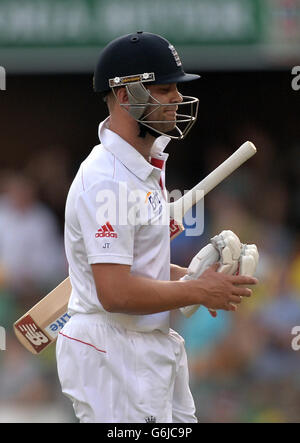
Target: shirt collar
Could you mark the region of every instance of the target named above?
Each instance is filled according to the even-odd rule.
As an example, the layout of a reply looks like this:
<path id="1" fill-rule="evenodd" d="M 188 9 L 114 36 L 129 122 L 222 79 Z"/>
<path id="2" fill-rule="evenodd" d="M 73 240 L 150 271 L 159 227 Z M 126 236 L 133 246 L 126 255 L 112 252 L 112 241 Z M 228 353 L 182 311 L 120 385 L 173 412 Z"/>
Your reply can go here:
<path id="1" fill-rule="evenodd" d="M 100 123 L 98 133 L 101 144 L 121 161 L 125 166 L 128 169 L 144 182 L 149 177 L 151 173 L 158 177 L 160 176 L 161 170 L 147 162 L 143 156 L 132 146 L 123 139 L 116 133 L 109 129 L 109 117 Z M 166 136 L 160 136 L 155 141 L 151 149 L 151 157 L 163 160 L 163 166 L 168 158 L 168 154 L 163 152 L 167 145 L 171 139 Z"/>

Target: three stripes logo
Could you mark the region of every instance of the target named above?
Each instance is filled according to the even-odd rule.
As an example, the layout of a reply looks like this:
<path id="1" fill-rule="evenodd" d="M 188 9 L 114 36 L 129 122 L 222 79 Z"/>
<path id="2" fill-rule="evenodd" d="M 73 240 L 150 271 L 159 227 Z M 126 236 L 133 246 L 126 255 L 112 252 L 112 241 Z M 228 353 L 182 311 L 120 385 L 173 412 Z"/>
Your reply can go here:
<path id="1" fill-rule="evenodd" d="M 115 232 L 113 228 L 109 222 L 106 222 L 105 225 L 102 226 L 95 235 L 96 238 L 102 237 L 117 238 L 118 238 L 118 234 Z"/>

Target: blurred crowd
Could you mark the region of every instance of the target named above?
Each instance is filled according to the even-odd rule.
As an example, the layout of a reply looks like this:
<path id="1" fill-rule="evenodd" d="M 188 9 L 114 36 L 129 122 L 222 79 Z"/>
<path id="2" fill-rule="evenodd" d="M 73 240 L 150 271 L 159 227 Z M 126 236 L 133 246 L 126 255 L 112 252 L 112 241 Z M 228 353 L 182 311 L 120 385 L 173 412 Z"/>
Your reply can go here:
<path id="1" fill-rule="evenodd" d="M 0 380 L 0 422 L 37 421 L 69 421 L 73 419 L 68 402 L 65 402 L 59 390 L 55 366 L 54 346 L 40 356 L 34 356 L 22 347 L 13 333 L 13 323 L 49 292 L 68 275 L 68 271 L 63 242 L 63 214 L 66 196 L 70 182 L 67 163 L 64 159 L 64 151 L 54 148 L 36 153 L 21 170 L 0 170 L 0 324 L 6 330 L 6 350 L 0 352 L 1 375 Z"/>
<path id="2" fill-rule="evenodd" d="M 242 128 L 241 140 L 252 140 L 259 149 L 258 154 L 251 159 L 246 167 L 242 167 L 205 199 L 205 229 L 200 239 L 193 237 L 182 239 L 178 237 L 171 246 L 173 253 L 173 261 L 177 260 L 181 265 L 188 265 L 192 253 L 196 254 L 201 247 L 208 243 L 210 238 L 225 229 L 233 230 L 240 238 L 242 243 L 256 244 L 260 255 L 259 264 L 256 273 L 259 283 L 250 299 L 244 300 L 235 314 L 220 311 L 214 320 L 203 306 L 189 320 L 180 315 L 175 315 L 174 325 L 185 338 L 191 369 L 191 388 L 194 394 L 200 422 L 300 422 L 300 351 L 293 350 L 292 343 L 293 338 L 292 329 L 300 324 L 300 218 L 299 214 L 300 192 L 300 165 L 299 158 L 300 146 L 296 144 L 283 152 L 267 132 L 257 127 Z M 227 147 L 218 145 L 208 151 L 207 163 L 209 172 L 226 157 Z M 241 145 L 238 131 L 233 141 L 235 146 Z"/>
<path id="3" fill-rule="evenodd" d="M 258 247 L 260 258 L 256 276 L 260 279 L 252 297 L 243 302 L 236 313 L 221 312 L 213 319 L 205 308 L 201 308 L 188 320 L 177 311 L 172 314 L 173 327 L 181 333 L 185 339 L 190 365 L 190 382 L 200 422 L 300 422 L 300 352 L 292 349 L 292 328 L 300 324 L 300 182 L 299 145 L 292 145 L 283 153 L 265 130 L 249 126 L 236 131 L 231 145 L 238 146 L 241 138 L 251 140 L 260 148 L 258 154 L 204 199 L 204 230 L 202 236 L 180 236 L 171 243 L 172 262 L 186 267 L 194 255 L 215 235 L 225 229 L 232 229 L 244 243 L 255 243 Z M 7 337 L 6 350 L 0 353 L 1 376 L 0 381 L 0 421 L 74 421 L 71 405 L 62 395 L 58 384 L 55 362 L 55 345 L 38 356 L 33 356 L 21 346 L 13 335 L 12 323 L 68 275 L 68 271 L 63 242 L 63 225 L 65 200 L 72 178 L 72 166 L 67 152 L 60 146 L 36 153 L 19 171 L 0 170 L 0 325 L 6 328 Z M 204 169 L 209 172 L 228 156 L 232 147 L 215 143 L 204 154 Z M 176 188 L 175 180 L 167 186 Z"/>

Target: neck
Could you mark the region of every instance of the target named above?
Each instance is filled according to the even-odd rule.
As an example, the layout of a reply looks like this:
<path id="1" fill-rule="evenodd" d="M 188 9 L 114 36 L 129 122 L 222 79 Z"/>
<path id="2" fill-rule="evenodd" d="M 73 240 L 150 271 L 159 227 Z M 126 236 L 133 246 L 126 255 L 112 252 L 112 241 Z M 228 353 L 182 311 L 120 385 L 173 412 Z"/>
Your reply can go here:
<path id="1" fill-rule="evenodd" d="M 139 127 L 136 121 L 131 118 L 127 121 L 121 124 L 119 119 L 116 118 L 112 115 L 110 115 L 109 124 L 109 129 L 116 133 L 128 143 L 132 146 L 148 161 L 149 161 L 152 146 L 156 137 L 151 136 L 148 132 L 144 138 L 138 136 L 140 131 Z"/>

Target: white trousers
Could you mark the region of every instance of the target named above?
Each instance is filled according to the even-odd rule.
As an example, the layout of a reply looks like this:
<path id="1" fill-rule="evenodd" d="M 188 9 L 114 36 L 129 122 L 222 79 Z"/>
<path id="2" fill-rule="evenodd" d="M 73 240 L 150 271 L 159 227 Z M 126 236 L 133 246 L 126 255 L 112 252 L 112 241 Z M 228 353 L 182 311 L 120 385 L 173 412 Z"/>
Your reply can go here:
<path id="1" fill-rule="evenodd" d="M 189 423 L 196 422 L 194 402 L 190 391 L 187 361 L 183 338 L 172 329 L 167 335 L 159 331 L 149 332 L 135 332 L 113 324 L 103 314 L 75 314 L 62 330 L 57 339 L 56 351 L 58 374 L 63 393 L 71 399 L 76 416 L 80 422 L 141 423 L 149 422 L 166 423 Z"/>

